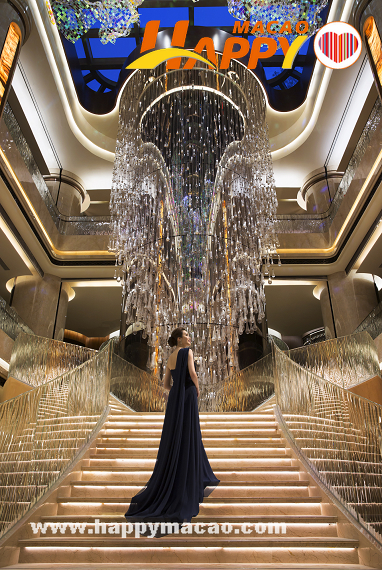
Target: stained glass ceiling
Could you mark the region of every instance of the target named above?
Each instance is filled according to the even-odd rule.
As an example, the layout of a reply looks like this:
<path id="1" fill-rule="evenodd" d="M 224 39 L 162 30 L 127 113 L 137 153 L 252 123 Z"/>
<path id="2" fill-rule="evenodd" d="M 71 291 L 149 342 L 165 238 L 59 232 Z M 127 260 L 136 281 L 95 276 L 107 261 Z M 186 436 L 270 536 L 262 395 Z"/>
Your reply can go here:
<path id="1" fill-rule="evenodd" d="M 235 19 L 229 14 L 226 0 L 201 0 L 195 3 L 189 0 L 178 0 L 174 3 L 163 0 L 146 0 L 138 9 L 140 16 L 140 24 L 135 24 L 127 38 L 119 38 L 114 43 L 102 44 L 98 36 L 99 21 L 94 25 L 86 34 L 73 45 L 62 36 L 62 40 L 80 102 L 85 109 L 96 114 L 108 113 L 113 107 L 122 83 L 121 72 L 128 57 L 141 43 L 146 23 L 151 20 L 160 20 L 160 30 L 171 30 L 178 20 L 190 20 L 189 34 L 192 34 L 192 26 L 213 27 L 232 34 Z M 273 57 L 261 61 L 260 78 L 268 94 L 270 104 L 279 110 L 291 110 L 302 103 L 306 95 L 316 59 L 313 53 L 313 37 L 303 45 L 296 58 L 292 70 L 283 70 L 281 66 L 284 56 L 280 48 Z M 329 4 L 321 13 L 321 19 L 325 22 L 329 8 Z M 247 34 L 239 34 L 252 42 L 254 37 Z"/>

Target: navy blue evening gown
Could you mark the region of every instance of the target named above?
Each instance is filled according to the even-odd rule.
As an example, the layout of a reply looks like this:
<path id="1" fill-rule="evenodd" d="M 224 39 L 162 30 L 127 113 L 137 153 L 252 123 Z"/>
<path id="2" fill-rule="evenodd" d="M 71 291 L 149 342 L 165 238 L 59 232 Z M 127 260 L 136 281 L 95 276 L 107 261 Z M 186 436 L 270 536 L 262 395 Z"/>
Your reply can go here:
<path id="1" fill-rule="evenodd" d="M 128 521 L 167 522 L 179 523 L 188 522 L 199 513 L 199 505 L 210 492 L 206 487 L 216 487 L 220 481 L 215 477 L 210 465 L 203 445 L 200 428 L 196 388 L 190 376 L 188 369 L 188 356 L 189 348 L 181 348 L 178 353 L 176 367 L 171 373 L 173 378 L 173 385 L 169 394 L 161 438 L 157 458 L 152 475 L 145 488 L 132 498 L 130 506 L 125 516 Z"/>

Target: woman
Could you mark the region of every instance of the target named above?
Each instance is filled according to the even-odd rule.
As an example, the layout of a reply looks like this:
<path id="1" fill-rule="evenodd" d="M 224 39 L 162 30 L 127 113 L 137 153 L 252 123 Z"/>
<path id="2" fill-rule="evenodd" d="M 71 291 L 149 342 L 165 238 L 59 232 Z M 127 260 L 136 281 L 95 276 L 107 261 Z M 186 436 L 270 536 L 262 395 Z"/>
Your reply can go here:
<path id="1" fill-rule="evenodd" d="M 132 498 L 130 506 L 125 516 L 128 521 L 167 522 L 179 523 L 188 522 L 199 513 L 199 504 L 211 491 L 205 491 L 206 487 L 216 487 L 220 481 L 214 476 L 207 458 L 202 441 L 200 429 L 197 401 L 199 394 L 198 379 L 195 370 L 190 337 L 184 328 L 177 328 L 172 333 L 168 342 L 171 347 L 177 347 L 169 357 L 164 379 L 164 388 L 170 390 L 157 458 L 153 473 L 145 488 Z M 172 388 L 170 382 L 172 376 L 173 382 Z"/>

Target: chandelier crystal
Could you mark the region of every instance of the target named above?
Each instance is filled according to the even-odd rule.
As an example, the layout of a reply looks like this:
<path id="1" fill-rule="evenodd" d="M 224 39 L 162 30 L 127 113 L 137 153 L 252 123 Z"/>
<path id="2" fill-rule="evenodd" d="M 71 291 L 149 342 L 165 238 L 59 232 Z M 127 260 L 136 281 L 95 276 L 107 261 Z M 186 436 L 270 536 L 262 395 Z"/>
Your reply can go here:
<path id="1" fill-rule="evenodd" d="M 127 84 L 121 102 L 111 197 L 112 235 L 109 248 L 116 254 L 116 274 L 123 287 L 123 309 L 127 327 L 135 323 L 141 328 L 150 348 L 149 366 L 156 375 L 170 352 L 167 341 L 172 329 L 184 325 L 192 336 L 202 385 L 213 384 L 238 368 L 237 351 L 240 334 L 255 332 L 264 316 L 265 307 L 264 280 L 272 277 L 277 244 L 274 226 L 277 204 L 265 114 L 266 106 L 261 88 L 254 75 L 233 61 L 229 72 L 219 73 L 204 67 L 166 72 L 165 63 L 150 71 L 138 70 Z"/>
<path id="2" fill-rule="evenodd" d="M 322 20 L 319 15 L 320 11 L 327 5 L 328 0 L 301 0 L 297 1 L 291 0 L 228 0 L 228 9 L 231 15 L 235 18 L 242 21 L 249 21 L 251 26 L 255 26 L 256 22 L 262 22 L 264 28 L 268 22 L 276 21 L 280 24 L 273 24 L 272 29 L 272 37 L 283 37 L 290 38 L 294 35 L 294 31 L 298 22 L 304 21 L 308 22 L 309 27 L 305 35 L 312 36 L 322 25 Z M 282 25 L 285 21 L 290 21 L 292 32 L 288 31 L 280 33 Z M 250 33 L 256 36 L 262 36 L 267 35 L 261 28 Z"/>
<path id="3" fill-rule="evenodd" d="M 105 44 L 109 42 L 114 43 L 118 37 L 127 37 L 131 30 L 131 26 L 135 23 L 139 21 L 139 14 L 137 8 L 144 0 L 103 0 L 96 2 L 89 2 L 86 0 L 53 0 L 51 5 L 57 27 L 66 39 L 74 43 L 83 35 L 99 20 L 101 24 L 99 31 L 99 36 L 102 43 Z"/>

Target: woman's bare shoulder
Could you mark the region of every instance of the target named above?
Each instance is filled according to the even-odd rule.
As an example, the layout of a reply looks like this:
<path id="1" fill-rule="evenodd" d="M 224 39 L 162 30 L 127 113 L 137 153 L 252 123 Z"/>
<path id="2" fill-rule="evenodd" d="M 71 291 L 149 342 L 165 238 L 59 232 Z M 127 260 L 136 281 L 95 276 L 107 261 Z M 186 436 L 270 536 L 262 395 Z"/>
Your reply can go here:
<path id="1" fill-rule="evenodd" d="M 175 367 L 176 362 L 177 352 L 172 352 L 174 353 L 171 353 L 167 361 L 167 365 L 170 369 L 171 368 Z"/>

